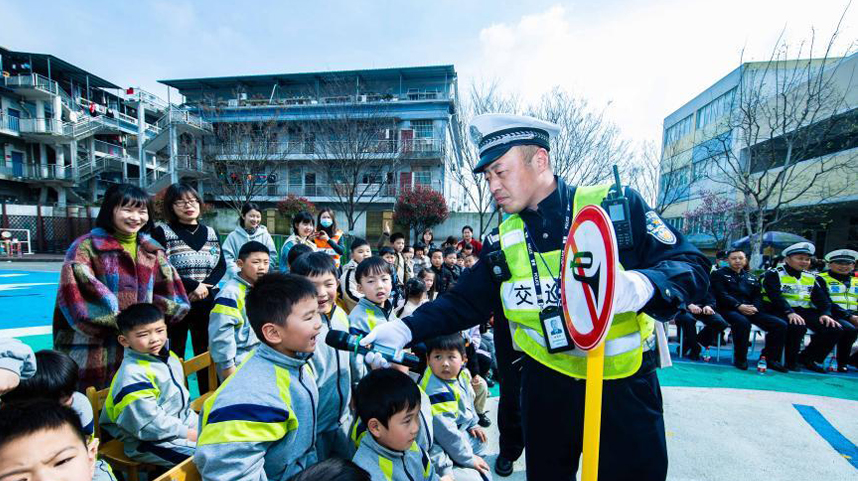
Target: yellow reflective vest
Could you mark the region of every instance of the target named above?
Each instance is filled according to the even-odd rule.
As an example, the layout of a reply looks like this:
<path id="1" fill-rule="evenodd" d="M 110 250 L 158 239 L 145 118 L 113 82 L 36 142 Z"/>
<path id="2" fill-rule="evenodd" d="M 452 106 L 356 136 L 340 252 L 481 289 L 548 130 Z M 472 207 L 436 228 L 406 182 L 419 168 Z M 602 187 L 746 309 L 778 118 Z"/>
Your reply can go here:
<path id="1" fill-rule="evenodd" d="M 786 302 L 793 308 L 797 307 L 808 308 L 812 307 L 811 300 L 811 294 L 815 281 L 815 276 L 807 272 L 802 272 L 799 279 L 788 274 L 784 266 L 779 266 L 774 269 L 778 275 L 781 286 L 781 295 Z M 763 284 L 762 294 L 764 302 L 771 302 Z"/>
<path id="2" fill-rule="evenodd" d="M 524 222 L 518 214 L 513 214 L 499 226 L 500 243 L 512 276 L 500 285 L 500 292 L 504 313 L 510 323 L 514 342 L 518 348 L 537 361 L 568 376 L 585 379 L 587 362 L 586 352 L 577 348 L 567 351 L 552 354 L 548 352 L 539 316 L 540 308 L 536 298 L 532 270 L 525 239 Z M 628 312 L 615 315 L 605 339 L 604 379 L 618 379 L 631 376 L 640 368 L 645 343 L 653 334 L 655 321 L 647 315 Z M 559 276 L 561 249 L 540 254 L 545 262 L 537 262 L 539 277 L 542 284 L 543 306 L 557 305 L 559 300 L 553 298 L 554 274 Z M 573 217 L 586 205 L 601 205 L 610 188 L 609 184 L 576 188 L 573 204 Z M 550 273 L 546 265 L 557 269 Z"/>
<path id="3" fill-rule="evenodd" d="M 818 275 L 825 281 L 831 301 L 843 309 L 849 311 L 854 311 L 858 310 L 858 281 L 851 276 L 848 277 L 848 285 L 831 276 L 828 270 Z"/>

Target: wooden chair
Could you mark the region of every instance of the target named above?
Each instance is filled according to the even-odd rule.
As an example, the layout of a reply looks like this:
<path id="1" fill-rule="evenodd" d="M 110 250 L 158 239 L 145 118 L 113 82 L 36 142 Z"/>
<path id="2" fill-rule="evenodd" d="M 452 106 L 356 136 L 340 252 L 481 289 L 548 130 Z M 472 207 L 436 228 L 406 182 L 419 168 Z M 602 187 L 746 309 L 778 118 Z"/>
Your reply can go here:
<path id="1" fill-rule="evenodd" d="M 128 481 L 139 481 L 139 474 L 140 470 L 149 472 L 158 471 L 162 469 L 161 467 L 132 460 L 125 455 L 124 447 L 121 441 L 115 439 L 99 444 L 98 455 L 105 460 L 115 469 L 127 473 L 127 477 Z M 96 438 L 102 439 L 101 435 L 99 422 L 100 414 L 109 393 L 109 387 L 98 391 L 93 386 L 86 389 L 86 395 L 92 407 L 94 418 L 94 434 Z"/>
<path id="2" fill-rule="evenodd" d="M 186 386 L 189 383 L 187 379 L 189 375 L 207 369 L 207 373 L 210 391 L 204 393 L 200 393 L 200 397 L 191 402 L 191 407 L 195 412 L 199 413 L 203 407 L 203 403 L 212 395 L 218 386 L 218 378 L 215 364 L 212 361 L 209 351 L 182 362 Z"/>
<path id="3" fill-rule="evenodd" d="M 155 481 L 202 481 L 201 476 L 191 457 L 182 462 L 154 480 Z"/>

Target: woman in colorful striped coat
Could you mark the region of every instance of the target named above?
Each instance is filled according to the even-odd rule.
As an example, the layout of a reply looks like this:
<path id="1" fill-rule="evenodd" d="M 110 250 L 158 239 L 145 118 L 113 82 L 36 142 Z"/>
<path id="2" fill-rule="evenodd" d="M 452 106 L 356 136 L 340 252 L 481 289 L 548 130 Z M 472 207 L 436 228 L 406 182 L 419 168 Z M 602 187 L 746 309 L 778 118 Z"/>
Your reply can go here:
<path id="1" fill-rule="evenodd" d="M 140 188 L 129 184 L 119 184 L 108 189 L 96 222 L 97 227 L 89 233 L 77 239 L 68 249 L 62 269 L 53 320 L 54 348 L 66 353 L 76 361 L 80 369 L 78 389 L 83 392 L 89 385 L 101 389 L 108 386 L 123 357 L 123 350 L 117 340 L 115 317 L 121 310 L 135 303 L 146 302 L 154 303 L 161 309 L 168 324 L 181 320 L 189 308 L 189 301 L 179 275 L 169 262 L 162 247 L 148 235 L 153 225 L 150 215 L 152 208 L 151 197 Z"/>

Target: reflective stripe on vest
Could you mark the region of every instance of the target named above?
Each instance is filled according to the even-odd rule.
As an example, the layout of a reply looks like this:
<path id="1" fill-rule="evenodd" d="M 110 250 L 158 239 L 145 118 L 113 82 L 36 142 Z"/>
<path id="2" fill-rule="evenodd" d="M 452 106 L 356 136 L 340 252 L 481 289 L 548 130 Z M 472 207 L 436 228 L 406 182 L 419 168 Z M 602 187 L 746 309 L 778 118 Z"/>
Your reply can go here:
<path id="1" fill-rule="evenodd" d="M 211 311 L 212 314 L 223 314 L 234 318 L 238 320 L 235 329 L 239 329 L 245 322 L 245 302 L 247 287 L 244 283 L 238 283 L 239 293 L 236 299 L 232 299 L 223 297 L 216 299 L 215 304 Z"/>
<path id="2" fill-rule="evenodd" d="M 201 415 L 201 432 L 199 433 L 198 446 L 239 442 L 269 442 L 281 439 L 288 433 L 298 428 L 298 421 L 291 409 L 291 397 L 289 389 L 291 382 L 291 376 L 286 368 L 274 365 L 276 383 L 280 397 L 284 403 L 284 407 L 248 404 L 234 404 L 221 407 L 213 411 L 213 407 L 220 394 L 237 376 L 231 376 L 205 401 Z M 237 369 L 242 369 L 252 357 L 256 355 L 255 349 Z"/>
<path id="3" fill-rule="evenodd" d="M 849 286 L 831 276 L 829 272 L 824 272 L 819 275 L 826 283 L 831 300 L 836 304 L 845 310 L 853 311 L 858 310 L 858 281 L 853 280 L 852 276 L 848 277 L 849 281 Z"/>
<path id="4" fill-rule="evenodd" d="M 153 397 L 157 400 L 160 396 L 160 391 L 155 374 L 151 367 L 150 361 L 138 359 L 135 362 L 143 368 L 148 381 L 143 381 L 123 386 L 118 392 L 115 389 L 115 385 L 118 375 L 112 380 L 104 408 L 111 421 L 115 423 L 123 410 L 129 405 L 136 401 L 144 398 Z"/>
<path id="5" fill-rule="evenodd" d="M 544 334 L 539 318 L 540 308 L 536 298 L 530 262 L 525 242 L 524 223 L 518 214 L 513 214 L 503 221 L 499 229 L 500 243 L 512 275 L 511 279 L 501 284 L 501 296 L 505 315 L 514 327 L 513 340 L 518 347 L 538 362 L 571 377 L 586 379 L 586 352 L 577 349 L 550 355 L 544 345 Z M 644 341 L 650 337 L 654 330 L 654 320 L 643 314 L 629 312 L 615 315 L 611 327 L 606 336 L 604 379 L 615 379 L 628 377 L 637 372 L 641 365 Z M 541 254 L 545 262 L 537 262 L 545 306 L 559 304 L 554 276 L 559 276 L 559 271 L 549 272 L 545 264 L 560 269 L 560 249 Z M 585 205 L 600 205 L 610 189 L 609 185 L 577 187 L 573 203 L 573 215 L 577 214 Z"/>
<path id="6" fill-rule="evenodd" d="M 802 272 L 800 279 L 794 277 L 788 274 L 784 267 L 779 267 L 774 270 L 778 274 L 781 286 L 781 295 L 786 302 L 792 307 L 798 307 L 807 308 L 811 307 L 811 293 L 815 280 L 815 276 L 806 272 Z M 763 287 L 763 300 L 767 302 L 771 302 L 765 291 L 765 287 Z"/>

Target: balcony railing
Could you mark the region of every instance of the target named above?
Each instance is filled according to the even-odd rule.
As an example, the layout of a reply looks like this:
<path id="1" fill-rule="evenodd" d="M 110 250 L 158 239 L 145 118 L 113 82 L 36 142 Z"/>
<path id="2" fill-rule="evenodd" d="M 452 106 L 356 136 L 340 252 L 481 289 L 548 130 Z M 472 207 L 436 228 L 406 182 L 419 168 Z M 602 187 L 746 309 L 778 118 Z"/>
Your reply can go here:
<path id="1" fill-rule="evenodd" d="M 0 112 L 0 130 L 3 130 L 15 132 L 20 132 L 20 118 L 12 116 Z"/>
<path id="2" fill-rule="evenodd" d="M 99 140 L 95 140 L 95 151 L 101 153 L 117 157 L 122 157 L 124 154 L 124 149 L 120 146 Z"/>
<path id="3" fill-rule="evenodd" d="M 349 198 L 351 191 L 355 191 L 353 197 L 356 202 L 368 202 L 372 201 L 385 202 L 390 202 L 403 192 L 413 190 L 414 184 L 407 184 L 387 183 L 383 184 L 373 183 L 350 184 L 346 183 L 322 184 L 290 185 L 283 183 L 260 183 L 256 192 L 256 196 L 279 197 L 284 197 L 290 194 L 318 201 L 332 201 Z M 237 190 L 218 182 L 209 182 L 206 190 L 217 196 L 229 196 Z M 419 185 L 443 192 L 443 185 L 439 182 L 432 182 Z M 246 192 L 246 188 L 241 188 L 242 192 Z"/>
<path id="4" fill-rule="evenodd" d="M 70 166 L 64 166 L 52 164 L 45 165 L 35 164 L 23 164 L 23 176 L 26 178 L 36 180 L 65 180 L 72 181 L 76 180 L 76 176 L 74 174 L 74 169 Z"/>
<path id="5" fill-rule="evenodd" d="M 292 141 L 228 143 L 219 145 L 218 151 L 221 155 L 241 157 L 273 157 L 293 155 L 338 158 L 368 158 L 367 154 L 371 155 L 378 154 L 380 158 L 399 156 L 408 156 L 418 154 L 433 154 L 440 155 L 444 149 L 444 139 L 432 138 L 416 138 L 408 140 L 386 140 L 353 142 L 343 141 L 306 141 L 298 140 Z"/>
<path id="6" fill-rule="evenodd" d="M 37 73 L 21 75 L 6 78 L 5 81 L 6 86 L 12 88 L 31 88 L 41 90 L 47 93 L 55 95 L 59 95 L 59 88 L 57 82 L 49 79 Z"/>
<path id="7" fill-rule="evenodd" d="M 60 135 L 65 135 L 65 123 L 60 120 L 52 118 L 24 118 L 19 120 L 19 132 L 24 133 Z"/>
<path id="8" fill-rule="evenodd" d="M 157 128 L 164 129 L 173 123 L 184 123 L 207 131 L 211 130 L 211 123 L 207 122 L 197 115 L 183 109 L 170 108 L 157 122 Z"/>
<path id="9" fill-rule="evenodd" d="M 435 89 L 409 89 L 401 94 L 371 92 L 359 94 L 330 95 L 326 96 L 299 95 L 286 97 L 264 97 L 233 99 L 222 99 L 215 101 L 213 106 L 231 108 L 245 108 L 279 106 L 293 106 L 332 105 L 375 103 L 409 101 L 446 100 L 450 98 L 444 91 Z"/>

